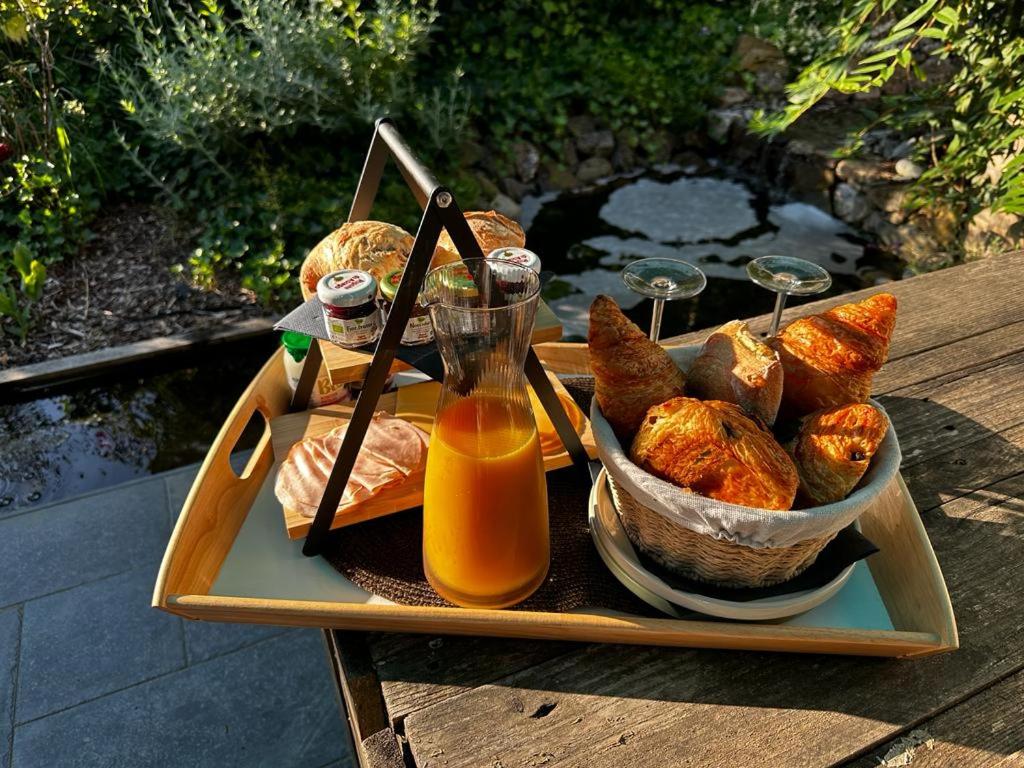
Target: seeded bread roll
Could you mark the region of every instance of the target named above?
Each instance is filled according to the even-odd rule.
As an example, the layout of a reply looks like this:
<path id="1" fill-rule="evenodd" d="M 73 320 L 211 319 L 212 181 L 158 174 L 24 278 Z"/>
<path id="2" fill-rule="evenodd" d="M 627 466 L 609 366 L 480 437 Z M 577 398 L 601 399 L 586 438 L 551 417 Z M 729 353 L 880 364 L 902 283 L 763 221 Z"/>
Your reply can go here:
<path id="1" fill-rule="evenodd" d="M 398 226 L 389 223 L 376 221 L 358 221 L 344 224 L 326 237 L 312 249 L 304 261 L 300 273 L 301 290 L 305 300 L 315 295 L 317 282 L 325 275 L 341 269 L 357 269 L 369 272 L 380 282 L 391 271 L 404 269 L 410 255 L 414 240 L 413 236 Z M 441 248 L 436 248 L 430 266 L 437 266 L 452 260 L 451 254 Z"/>
<path id="2" fill-rule="evenodd" d="M 521 226 L 516 222 L 495 211 L 470 211 L 463 214 L 485 257 L 494 249 L 506 247 L 525 247 L 525 235 Z M 438 243 L 438 249 L 447 252 L 449 261 L 458 260 L 459 254 L 447 230 L 443 230 Z M 442 256 L 435 256 L 435 263 L 445 263 Z"/>

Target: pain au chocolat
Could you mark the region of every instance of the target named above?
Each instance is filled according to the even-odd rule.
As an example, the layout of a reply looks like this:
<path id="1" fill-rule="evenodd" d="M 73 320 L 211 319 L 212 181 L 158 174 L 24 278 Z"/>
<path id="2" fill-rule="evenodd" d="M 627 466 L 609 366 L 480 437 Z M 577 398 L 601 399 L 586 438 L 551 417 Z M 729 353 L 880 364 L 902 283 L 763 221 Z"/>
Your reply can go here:
<path id="1" fill-rule="evenodd" d="M 719 401 L 702 401 L 687 397 L 675 397 L 648 410 L 633 441 L 630 453 L 632 460 L 644 470 L 662 479 L 706 497 L 730 503 L 771 510 L 787 510 L 791 508 L 798 488 L 798 475 L 792 460 L 772 434 L 749 418 L 738 405 Z"/>
<path id="2" fill-rule="evenodd" d="M 888 429 L 888 421 L 884 414 L 870 404 L 854 403 L 814 412 L 803 419 L 797 437 L 789 446 L 800 478 L 800 500 L 808 506 L 832 503 L 846 498 L 866 472 Z"/>

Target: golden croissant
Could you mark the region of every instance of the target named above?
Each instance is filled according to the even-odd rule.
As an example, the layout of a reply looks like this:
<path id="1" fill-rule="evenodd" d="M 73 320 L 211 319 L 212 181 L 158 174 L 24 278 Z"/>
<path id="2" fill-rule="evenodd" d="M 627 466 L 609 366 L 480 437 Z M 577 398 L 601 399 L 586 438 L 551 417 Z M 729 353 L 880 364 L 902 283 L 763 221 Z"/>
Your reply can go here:
<path id="1" fill-rule="evenodd" d="M 599 295 L 591 305 L 588 337 L 590 360 L 595 379 L 595 396 L 602 413 L 622 440 L 627 443 L 635 433 L 648 408 L 684 393 L 684 375 L 664 349 L 654 342 L 623 314 L 615 302 L 607 296 Z"/>
<path id="2" fill-rule="evenodd" d="M 705 400 L 719 400 L 739 404 L 748 413 L 770 427 L 774 422 L 780 405 L 783 387 L 783 372 L 777 353 L 765 343 L 751 334 L 745 321 L 734 320 L 724 325 L 708 337 L 699 356 L 695 360 L 687 373 L 686 394 Z"/>
<path id="3" fill-rule="evenodd" d="M 771 343 L 779 354 L 784 373 L 782 411 L 788 416 L 801 416 L 817 410 L 855 402 L 864 402 L 870 397 L 872 376 L 887 359 L 890 341 L 895 322 L 897 303 L 893 295 L 881 292 L 858 303 L 845 304 L 822 313 L 799 319 L 787 326 Z"/>
<path id="4" fill-rule="evenodd" d="M 798 474 L 790 457 L 770 432 L 760 427 L 736 405 L 720 401 L 702 401 L 686 397 L 677 397 L 649 409 L 632 444 L 631 457 L 638 466 L 657 477 L 706 497 L 740 505 L 775 510 L 791 509 L 798 487 Z"/>
<path id="5" fill-rule="evenodd" d="M 800 478 L 800 499 L 809 505 L 820 505 L 842 500 L 849 494 L 864 475 L 888 428 L 888 421 L 884 414 L 870 404 L 854 403 L 815 412 L 804 418 L 797 436 L 791 445 L 791 450 Z"/>

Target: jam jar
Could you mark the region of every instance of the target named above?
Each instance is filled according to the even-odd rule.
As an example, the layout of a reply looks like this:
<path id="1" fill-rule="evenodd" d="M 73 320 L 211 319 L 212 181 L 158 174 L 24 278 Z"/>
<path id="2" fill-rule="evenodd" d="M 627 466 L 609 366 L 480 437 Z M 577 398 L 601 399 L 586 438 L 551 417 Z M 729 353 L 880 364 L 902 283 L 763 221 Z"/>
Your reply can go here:
<path id="1" fill-rule="evenodd" d="M 358 270 L 346 269 L 325 275 L 317 284 L 317 296 L 321 303 L 328 336 L 333 343 L 346 348 L 357 348 L 376 341 L 382 329 L 382 318 L 376 298 L 377 292 L 377 281 L 370 273 Z"/>
<path id="2" fill-rule="evenodd" d="M 429 310 L 418 301 L 414 305 L 401 339 L 401 344 L 407 346 L 417 346 L 431 342 L 434 337 L 433 329 L 429 315 Z M 383 301 L 385 315 L 389 315 L 402 278 L 403 270 L 396 270 L 387 274 L 381 284 L 380 289 Z"/>
<path id="3" fill-rule="evenodd" d="M 495 249 L 488 254 L 487 258 L 510 262 L 524 266 L 532 270 L 538 274 L 541 272 L 541 263 L 539 257 L 533 252 L 525 248 L 513 247 L 503 247 Z"/>

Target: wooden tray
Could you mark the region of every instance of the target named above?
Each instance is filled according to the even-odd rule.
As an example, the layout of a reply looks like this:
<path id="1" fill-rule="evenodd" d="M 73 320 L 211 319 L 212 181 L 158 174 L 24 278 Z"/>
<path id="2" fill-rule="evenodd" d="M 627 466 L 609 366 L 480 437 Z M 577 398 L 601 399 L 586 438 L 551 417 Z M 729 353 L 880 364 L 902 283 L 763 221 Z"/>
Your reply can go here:
<path id="1" fill-rule="evenodd" d="M 282 536 L 282 511 L 272 492 L 274 456 L 268 421 L 286 412 L 290 396 L 280 355 L 275 353 L 241 397 L 215 441 L 186 500 L 161 565 L 153 596 L 153 606 L 191 619 L 347 629 L 476 635 L 737 649 L 886 656 L 923 656 L 957 648 L 957 631 L 946 587 L 925 531 L 905 485 L 899 477 L 861 521 L 865 533 L 882 549 L 864 566 L 863 593 L 847 593 L 847 588 L 815 611 L 781 624 L 639 617 L 596 608 L 567 613 L 409 607 L 391 604 L 363 591 L 340 576 L 323 559 L 302 557 L 301 543 Z M 240 435 L 255 413 L 266 423 L 264 433 L 241 476 L 234 475 L 228 459 Z M 585 368 L 585 347 L 560 346 L 560 365 L 576 353 Z M 864 620 L 859 613 L 870 601 L 883 619 Z"/>
<path id="2" fill-rule="evenodd" d="M 305 437 L 321 435 L 349 420 L 355 404 L 347 403 L 313 409 L 305 412 L 282 415 L 272 419 L 270 425 L 274 455 L 277 462 L 283 461 L 292 445 Z M 423 496 L 423 472 L 408 478 L 399 485 L 385 489 L 376 496 L 355 508 L 337 514 L 331 525 L 332 529 L 395 513 L 421 505 Z M 289 508 L 283 508 L 286 531 L 290 539 L 305 538 L 313 519 Z M 590 458 L 596 458 L 597 451 L 589 421 L 580 411 L 584 426 L 580 434 L 581 440 Z M 545 471 L 549 471 L 570 465 L 572 461 L 568 452 L 563 451 L 544 456 Z M 378 402 L 378 408 L 393 414 L 398 413 L 399 397 L 397 391 L 383 395 Z M 571 402 L 571 398 L 557 377 L 550 376 L 556 393 Z M 422 388 L 439 389 L 440 385 L 434 381 L 404 388 L 406 392 Z M 432 413 L 426 420 L 418 419 L 417 425 L 429 433 L 432 423 Z M 432 397 L 436 403 L 436 392 Z"/>
<path id="3" fill-rule="evenodd" d="M 324 364 L 332 383 L 336 385 L 364 380 L 372 355 L 365 352 L 349 350 L 324 340 L 318 340 L 324 360 Z M 533 335 L 531 343 L 556 342 L 562 337 L 563 330 L 560 322 L 548 305 L 542 299 L 538 305 Z M 396 359 L 392 365 L 391 373 L 410 370 L 410 365 Z"/>

